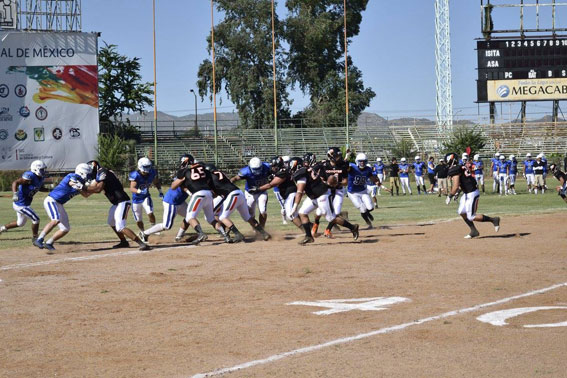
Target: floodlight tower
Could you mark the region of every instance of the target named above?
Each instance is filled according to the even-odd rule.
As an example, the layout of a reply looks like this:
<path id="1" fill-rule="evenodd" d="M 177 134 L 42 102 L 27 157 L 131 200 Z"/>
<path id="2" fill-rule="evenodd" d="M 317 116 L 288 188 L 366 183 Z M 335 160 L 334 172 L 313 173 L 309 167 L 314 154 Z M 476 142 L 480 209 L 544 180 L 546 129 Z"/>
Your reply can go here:
<path id="1" fill-rule="evenodd" d="M 19 20 L 17 29 L 25 31 L 71 32 L 80 32 L 82 28 L 81 11 L 81 0 L 11 0 L 7 2 L 17 2 Z"/>
<path id="2" fill-rule="evenodd" d="M 436 63 L 436 122 L 439 133 L 442 134 L 452 130 L 453 124 L 452 92 L 451 87 L 451 58 L 450 33 L 449 0 L 435 0 L 435 39 L 436 47 L 435 51 Z"/>

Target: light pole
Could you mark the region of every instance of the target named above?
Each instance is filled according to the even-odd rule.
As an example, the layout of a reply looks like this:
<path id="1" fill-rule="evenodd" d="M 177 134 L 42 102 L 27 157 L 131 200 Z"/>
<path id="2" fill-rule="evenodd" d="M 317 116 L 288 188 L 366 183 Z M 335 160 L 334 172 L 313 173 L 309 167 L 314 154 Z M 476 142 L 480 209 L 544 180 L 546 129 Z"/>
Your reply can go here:
<path id="1" fill-rule="evenodd" d="M 196 137 L 198 134 L 198 127 L 197 110 L 197 97 L 195 92 L 192 88 L 189 92 L 193 93 L 195 101 L 195 114 L 194 129 L 194 133 Z"/>

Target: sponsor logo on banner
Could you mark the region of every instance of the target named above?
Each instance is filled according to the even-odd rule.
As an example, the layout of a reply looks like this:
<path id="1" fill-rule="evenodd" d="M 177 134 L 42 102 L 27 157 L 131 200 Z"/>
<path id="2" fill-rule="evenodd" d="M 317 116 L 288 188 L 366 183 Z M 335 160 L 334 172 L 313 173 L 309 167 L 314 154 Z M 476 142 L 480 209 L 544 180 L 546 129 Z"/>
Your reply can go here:
<path id="1" fill-rule="evenodd" d="M 2 0 L 0 3 L 0 26 L 4 29 L 15 29 L 17 26 L 18 15 L 17 12 L 17 5 L 16 0 Z"/>
<path id="2" fill-rule="evenodd" d="M 63 134 L 62 130 L 59 128 L 57 127 L 52 130 L 52 135 L 55 140 L 60 140 L 62 138 Z"/>
<path id="3" fill-rule="evenodd" d="M 19 110 L 19 114 L 23 117 L 25 118 L 29 117 L 30 113 L 30 109 L 26 106 L 22 106 Z"/>
<path id="4" fill-rule="evenodd" d="M 4 129 L 0 129 L 0 140 L 5 140 L 7 139 L 9 134 L 8 131 L 9 130 Z"/>
<path id="5" fill-rule="evenodd" d="M 527 101 L 556 100 L 567 100 L 567 79 L 561 78 L 553 79 L 536 79 L 514 80 L 496 80 L 487 82 L 487 89 L 488 101 Z"/>
<path id="6" fill-rule="evenodd" d="M 34 141 L 36 142 L 41 141 L 45 141 L 45 137 L 44 128 L 42 127 L 38 128 L 34 128 Z"/>
<path id="7" fill-rule="evenodd" d="M 43 107 L 39 107 L 36 111 L 35 114 L 36 118 L 41 121 L 45 120 L 48 116 L 48 114 L 47 110 Z"/>
<path id="8" fill-rule="evenodd" d="M 81 135 L 80 130 L 79 128 L 70 128 L 69 133 L 71 138 L 80 138 Z"/>
<path id="9" fill-rule="evenodd" d="M 11 159 L 12 156 L 10 152 L 10 148 L 8 147 L 1 147 L 0 150 L 0 158 L 3 160 L 7 160 Z"/>
<path id="10" fill-rule="evenodd" d="M 0 84 L 0 97 L 5 98 L 9 95 L 9 90 L 8 86 L 4 84 Z"/>
<path id="11" fill-rule="evenodd" d="M 7 107 L 0 107 L 0 122 L 12 121 L 13 119 L 12 115 L 9 114 L 10 109 Z"/>
<path id="12" fill-rule="evenodd" d="M 14 136 L 16 140 L 21 141 L 27 139 L 27 134 L 24 130 L 20 129 L 18 129 L 15 134 Z"/>
<path id="13" fill-rule="evenodd" d="M 16 86 L 14 91 L 17 97 L 25 97 L 27 93 L 27 89 L 23 84 L 22 86 L 21 84 Z"/>

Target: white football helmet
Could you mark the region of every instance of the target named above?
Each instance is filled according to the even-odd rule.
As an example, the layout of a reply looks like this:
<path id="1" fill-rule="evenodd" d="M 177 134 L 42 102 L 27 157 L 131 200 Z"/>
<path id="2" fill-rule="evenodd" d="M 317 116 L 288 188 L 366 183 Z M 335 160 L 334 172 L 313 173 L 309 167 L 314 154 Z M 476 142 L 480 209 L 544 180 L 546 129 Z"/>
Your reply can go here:
<path id="1" fill-rule="evenodd" d="M 152 166 L 152 162 L 147 157 L 143 157 L 139 159 L 137 163 L 138 170 L 143 173 L 149 173 L 151 170 Z"/>
<path id="2" fill-rule="evenodd" d="M 255 173 L 259 173 L 262 164 L 261 160 L 257 157 L 253 157 L 249 162 L 249 166 L 252 172 Z"/>
<path id="3" fill-rule="evenodd" d="M 500 155 L 499 158 L 501 160 L 505 160 L 505 156 L 504 155 Z"/>
<path id="4" fill-rule="evenodd" d="M 418 161 L 420 160 L 420 156 L 415 156 L 415 160 Z"/>
<path id="5" fill-rule="evenodd" d="M 378 162 L 382 162 L 382 158 L 379 157 L 375 160 Z"/>
<path id="6" fill-rule="evenodd" d="M 36 160 L 31 163 L 30 170 L 32 172 L 36 175 L 40 177 L 43 177 L 44 173 L 45 175 L 46 166 L 44 162 L 40 160 Z"/>
<path id="7" fill-rule="evenodd" d="M 406 158 L 404 157 L 402 157 L 400 161 L 403 163 L 405 163 L 406 162 Z"/>
<path id="8" fill-rule="evenodd" d="M 469 157 L 470 156 L 466 153 L 463 153 L 461 158 L 464 160 L 464 159 L 468 159 Z"/>
<path id="9" fill-rule="evenodd" d="M 363 168 L 367 165 L 368 161 L 367 156 L 363 153 L 357 153 L 355 161 L 356 163 L 359 168 Z"/>
<path id="10" fill-rule="evenodd" d="M 542 159 L 544 156 L 541 152 L 540 154 L 538 154 L 536 158 Z"/>
<path id="11" fill-rule="evenodd" d="M 512 161 L 513 160 L 515 159 L 515 155 L 509 155 L 509 158 L 508 159 Z"/>
<path id="12" fill-rule="evenodd" d="M 500 154 L 499 152 L 496 152 L 494 155 L 495 158 L 499 158 Z"/>
<path id="13" fill-rule="evenodd" d="M 479 161 L 480 157 L 480 156 L 479 154 L 475 154 L 473 157 L 474 162 L 475 161 Z"/>
<path id="14" fill-rule="evenodd" d="M 526 158 L 531 158 L 532 157 L 531 153 L 528 152 L 526 155 Z"/>
<path id="15" fill-rule="evenodd" d="M 76 166 L 75 173 L 85 180 L 89 177 L 88 176 L 92 173 L 92 167 L 85 163 L 81 163 Z"/>

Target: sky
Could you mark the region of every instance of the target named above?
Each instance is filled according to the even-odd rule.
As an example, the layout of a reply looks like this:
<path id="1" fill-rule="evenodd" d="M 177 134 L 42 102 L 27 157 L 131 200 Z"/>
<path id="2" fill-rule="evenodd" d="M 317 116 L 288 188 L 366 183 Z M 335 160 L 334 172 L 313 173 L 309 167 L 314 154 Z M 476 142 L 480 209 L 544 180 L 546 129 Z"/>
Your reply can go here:
<path id="1" fill-rule="evenodd" d="M 377 95 L 365 111 L 376 113 L 385 118 L 396 118 L 402 116 L 435 118 L 436 99 L 435 84 L 435 21 L 434 0 L 370 0 L 363 16 L 359 35 L 352 38 L 348 48 L 354 63 L 362 72 L 365 86 L 373 89 Z M 198 65 L 205 59 L 210 59 L 206 41 L 211 29 L 211 17 L 210 0 L 156 0 L 157 110 L 177 116 L 194 114 L 194 98 L 189 89 L 196 89 Z M 82 31 L 87 32 L 100 32 L 99 47 L 105 43 L 117 45 L 121 54 L 141 59 L 143 81 L 153 82 L 152 0 L 82 0 Z M 451 0 L 450 7 L 453 113 L 456 119 L 488 116 L 488 106 L 484 104 L 476 105 L 476 39 L 482 37 L 480 22 L 480 0 Z M 495 28 L 519 27 L 519 11 L 515 9 L 501 9 L 494 13 Z M 308 105 L 308 97 L 299 92 L 292 92 L 292 114 Z M 217 112 L 237 111 L 224 92 L 217 96 Z M 547 103 L 528 104 L 528 112 L 550 112 L 551 105 Z M 212 112 L 212 101 L 198 99 L 198 114 Z M 536 25 L 535 8 L 525 10 L 525 27 Z M 509 113 L 513 118 L 518 109 L 513 105 L 504 104 L 497 107 L 497 112 Z M 277 10 L 280 19 L 286 18 L 285 0 L 279 0 Z M 214 12 L 215 24 L 221 21 L 222 15 Z M 548 16 L 545 8 L 539 11 L 542 18 Z M 511 0 L 500 1 L 500 3 L 515 3 Z M 536 0 L 524 0 L 526 4 Z"/>

